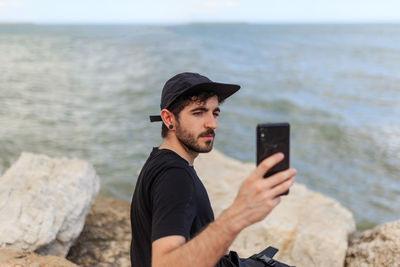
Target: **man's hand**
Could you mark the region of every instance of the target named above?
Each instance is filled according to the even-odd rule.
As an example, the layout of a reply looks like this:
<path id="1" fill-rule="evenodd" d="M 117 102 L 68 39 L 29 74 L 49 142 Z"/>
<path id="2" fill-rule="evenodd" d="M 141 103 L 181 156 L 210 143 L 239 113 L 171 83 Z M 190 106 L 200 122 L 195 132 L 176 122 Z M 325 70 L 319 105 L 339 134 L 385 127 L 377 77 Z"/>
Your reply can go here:
<path id="1" fill-rule="evenodd" d="M 291 168 L 273 175 L 265 179 L 264 176 L 266 172 L 281 161 L 285 156 L 281 153 L 277 153 L 262 161 L 246 180 L 243 181 L 233 204 L 221 215 L 225 220 L 230 222 L 231 227 L 230 230 L 234 233 L 238 233 L 248 226 L 264 219 L 280 201 L 280 195 L 288 190 L 294 182 L 294 177 L 296 174 L 296 170 Z"/>

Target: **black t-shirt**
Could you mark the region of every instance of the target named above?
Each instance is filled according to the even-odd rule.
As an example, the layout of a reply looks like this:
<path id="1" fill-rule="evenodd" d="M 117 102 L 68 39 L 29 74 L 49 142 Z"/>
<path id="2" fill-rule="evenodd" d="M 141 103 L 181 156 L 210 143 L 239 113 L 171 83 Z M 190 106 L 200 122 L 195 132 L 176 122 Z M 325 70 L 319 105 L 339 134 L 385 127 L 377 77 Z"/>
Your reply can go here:
<path id="1" fill-rule="evenodd" d="M 207 225 L 214 220 L 214 216 L 207 193 L 202 183 L 198 177 L 193 167 L 189 165 L 187 161 L 171 150 L 154 148 L 142 169 L 137 181 L 131 204 L 131 221 L 132 231 L 131 254 L 131 263 L 133 267 L 151 267 L 151 246 L 152 242 L 160 238 L 172 235 L 177 235 L 184 236 L 187 241 L 203 229 Z"/>

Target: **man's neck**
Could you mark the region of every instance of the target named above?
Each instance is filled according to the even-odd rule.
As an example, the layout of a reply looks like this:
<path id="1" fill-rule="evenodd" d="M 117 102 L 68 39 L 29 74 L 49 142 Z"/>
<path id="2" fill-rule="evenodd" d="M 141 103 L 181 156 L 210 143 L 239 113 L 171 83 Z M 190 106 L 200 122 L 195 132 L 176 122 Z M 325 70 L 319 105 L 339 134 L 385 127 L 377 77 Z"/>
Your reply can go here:
<path id="1" fill-rule="evenodd" d="M 188 162 L 190 166 L 193 166 L 194 161 L 196 157 L 200 154 L 189 149 L 180 142 L 176 137 L 170 136 L 163 139 L 163 143 L 159 146 L 159 149 L 168 149 L 173 151 Z"/>

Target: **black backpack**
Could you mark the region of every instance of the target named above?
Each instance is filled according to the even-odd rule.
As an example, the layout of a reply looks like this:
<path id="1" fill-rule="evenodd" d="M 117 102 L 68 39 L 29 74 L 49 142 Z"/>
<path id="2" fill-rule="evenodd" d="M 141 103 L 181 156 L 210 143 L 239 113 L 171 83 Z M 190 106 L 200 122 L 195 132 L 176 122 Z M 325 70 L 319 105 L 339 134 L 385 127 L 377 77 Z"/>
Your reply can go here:
<path id="1" fill-rule="evenodd" d="M 283 263 L 276 260 L 272 259 L 274 255 L 278 252 L 278 249 L 272 247 L 268 247 L 261 252 L 250 257 L 245 259 L 239 257 L 235 251 L 230 251 L 229 255 L 225 255 L 214 267 L 294 267 L 296 266 L 291 266 Z"/>

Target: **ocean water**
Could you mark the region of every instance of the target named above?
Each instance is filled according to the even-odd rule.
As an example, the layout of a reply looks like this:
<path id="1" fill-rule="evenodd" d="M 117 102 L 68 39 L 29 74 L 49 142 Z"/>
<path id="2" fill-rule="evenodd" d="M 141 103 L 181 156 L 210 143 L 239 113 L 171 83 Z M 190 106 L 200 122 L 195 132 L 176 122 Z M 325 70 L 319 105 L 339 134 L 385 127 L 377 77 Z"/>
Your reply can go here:
<path id="1" fill-rule="evenodd" d="M 255 126 L 261 122 L 291 122 L 291 164 L 298 170 L 297 181 L 313 189 L 336 199 L 354 213 L 359 231 L 379 223 L 400 219 L 400 25 L 381 24 L 339 25 L 267 25 L 245 24 L 189 24 L 182 25 L 0 25 L 0 175 L 18 158 L 22 150 L 54 156 L 77 157 L 91 162 L 102 180 L 102 194 L 130 200 L 138 172 L 152 147 L 161 144 L 160 124 L 149 123 L 148 115 L 158 113 L 161 89 L 165 81 L 177 73 L 185 71 L 199 72 L 216 81 L 238 83 L 243 88 L 223 104 L 215 144 L 216 148 L 231 157 L 247 162 L 255 162 Z"/>

